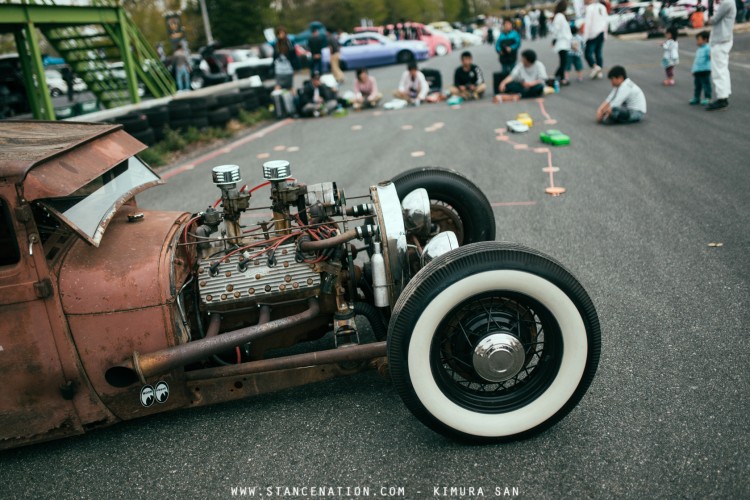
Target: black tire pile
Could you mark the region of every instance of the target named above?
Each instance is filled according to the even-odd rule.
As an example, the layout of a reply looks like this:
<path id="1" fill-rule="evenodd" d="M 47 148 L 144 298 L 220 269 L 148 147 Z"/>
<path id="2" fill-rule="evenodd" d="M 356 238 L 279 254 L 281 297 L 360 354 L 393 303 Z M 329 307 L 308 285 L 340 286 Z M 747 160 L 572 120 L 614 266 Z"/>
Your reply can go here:
<path id="1" fill-rule="evenodd" d="M 125 131 L 141 142 L 149 146 L 154 144 L 156 140 L 154 129 L 152 128 L 146 115 L 142 113 L 129 113 L 115 119 L 115 122 L 122 124 Z"/>
<path id="2" fill-rule="evenodd" d="M 194 97 L 172 100 L 166 105 L 158 106 L 140 111 L 126 114 L 113 119 L 114 123 L 122 124 L 125 131 L 143 143 L 150 146 L 163 139 L 166 127 L 180 131 L 184 131 L 191 127 L 201 129 L 209 127 L 224 127 L 231 119 L 239 116 L 240 110 L 254 111 L 264 104 L 268 93 L 264 87 L 242 89 L 237 92 L 219 94 L 214 96 Z"/>

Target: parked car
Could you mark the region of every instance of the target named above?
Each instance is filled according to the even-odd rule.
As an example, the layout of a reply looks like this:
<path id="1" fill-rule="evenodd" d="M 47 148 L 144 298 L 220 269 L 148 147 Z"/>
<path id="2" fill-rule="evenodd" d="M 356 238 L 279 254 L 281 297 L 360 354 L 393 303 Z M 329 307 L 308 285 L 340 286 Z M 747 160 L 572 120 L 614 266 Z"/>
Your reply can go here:
<path id="1" fill-rule="evenodd" d="M 342 70 L 409 62 L 413 60 L 420 61 L 428 59 L 428 47 L 421 41 L 393 41 L 376 33 L 360 33 L 341 38 L 340 63 Z M 330 68 L 330 49 L 324 48 L 322 55 L 324 68 Z"/>
<path id="2" fill-rule="evenodd" d="M 448 37 L 451 42 L 453 49 L 458 49 L 469 46 L 482 45 L 482 37 L 476 34 L 454 28 L 450 23 L 444 21 L 431 23 L 427 26 L 433 31 L 436 31 Z"/>
<path id="3" fill-rule="evenodd" d="M 676 3 L 669 6 L 666 13 L 671 26 L 679 28 L 684 28 L 690 26 L 690 16 L 695 10 L 697 3 L 693 0 L 678 0 Z M 707 1 L 704 6 L 707 8 Z"/>
<path id="4" fill-rule="evenodd" d="M 0 113 L 4 117 L 10 117 L 15 115 L 28 113 L 31 111 L 28 98 L 27 97 L 23 74 L 18 53 L 0 55 Z"/>
<path id="5" fill-rule="evenodd" d="M 435 32 L 428 27 L 420 23 L 412 22 L 406 22 L 404 23 L 390 24 L 385 26 L 363 27 L 358 27 L 354 28 L 354 33 L 373 32 L 385 36 L 394 41 L 416 40 L 424 42 L 428 48 L 428 53 L 429 57 L 440 56 L 450 54 L 452 50 L 451 46 L 451 42 L 445 35 Z"/>
<path id="6" fill-rule="evenodd" d="M 68 85 L 64 78 L 61 69 L 48 68 L 44 70 L 45 78 L 51 96 L 54 97 L 67 94 L 68 90 Z M 85 91 L 87 87 L 84 81 L 78 77 L 74 77 L 73 90 L 78 93 Z"/>
<path id="7" fill-rule="evenodd" d="M 255 75 L 259 75 L 262 79 L 266 79 L 270 77 L 273 59 L 268 57 L 264 58 L 259 57 L 259 53 L 256 49 L 238 48 L 226 48 L 215 50 L 214 57 L 218 63 L 231 80 L 235 80 Z"/>
<path id="8" fill-rule="evenodd" d="M 614 34 L 622 34 L 652 30 L 665 25 L 680 28 L 688 27 L 690 23 L 690 17 L 697 5 L 702 3 L 706 8 L 708 2 L 692 0 L 679 0 L 668 5 L 664 12 L 665 19 L 659 19 L 662 2 L 622 2 L 613 7 L 609 19 L 609 31 Z M 651 23 L 644 18 L 646 8 L 652 4 L 655 18 Z"/>
<path id="9" fill-rule="evenodd" d="M 609 28 L 609 32 L 615 34 L 623 34 L 637 32 L 646 31 L 652 28 L 644 16 L 646 9 L 652 3 L 648 2 L 639 2 L 637 3 L 625 3 L 619 4 L 613 8 L 612 14 L 608 16 Z M 659 12 L 654 9 L 655 16 Z"/>
<path id="10" fill-rule="evenodd" d="M 279 159 L 263 164 L 261 183 L 246 190 L 238 165 L 221 165 L 211 171 L 217 206 L 199 212 L 142 210 L 136 203 L 136 194 L 164 182 L 136 155 L 146 147 L 115 125 L 62 122 L 0 122 L 0 354 L 3 389 L 0 393 L 0 449 L 80 434 L 121 421 L 172 410 L 202 406 L 376 369 L 389 375 L 407 408 L 430 429 L 461 441 L 485 442 L 525 438 L 551 427 L 577 405 L 594 377 L 600 354 L 600 330 L 595 307 L 580 283 L 560 264 L 539 252 L 522 246 L 494 241 L 496 224 L 490 202 L 473 182 L 452 170 L 429 167 L 403 171 L 391 180 L 375 184 L 351 206 L 335 181 L 306 185 L 293 179 L 289 163 Z M 270 183 L 269 193 L 250 195 Z"/>

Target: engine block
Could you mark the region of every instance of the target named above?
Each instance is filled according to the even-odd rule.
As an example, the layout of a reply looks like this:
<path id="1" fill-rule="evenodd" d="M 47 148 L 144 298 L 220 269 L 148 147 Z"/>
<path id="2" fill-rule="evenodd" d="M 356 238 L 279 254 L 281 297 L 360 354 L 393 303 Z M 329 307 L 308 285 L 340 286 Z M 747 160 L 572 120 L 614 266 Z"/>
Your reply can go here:
<path id="1" fill-rule="evenodd" d="M 201 262 L 198 268 L 198 279 L 201 301 L 207 310 L 220 310 L 233 309 L 258 303 L 270 303 L 313 296 L 319 292 L 321 284 L 321 275 L 313 270 L 311 264 L 296 262 L 295 257 L 295 245 L 283 245 L 275 252 L 273 265 L 269 265 L 269 261 L 266 254 L 250 261 L 240 254 L 232 255 L 217 266 L 216 272 L 212 274 L 211 267 L 218 259 L 208 259 Z"/>

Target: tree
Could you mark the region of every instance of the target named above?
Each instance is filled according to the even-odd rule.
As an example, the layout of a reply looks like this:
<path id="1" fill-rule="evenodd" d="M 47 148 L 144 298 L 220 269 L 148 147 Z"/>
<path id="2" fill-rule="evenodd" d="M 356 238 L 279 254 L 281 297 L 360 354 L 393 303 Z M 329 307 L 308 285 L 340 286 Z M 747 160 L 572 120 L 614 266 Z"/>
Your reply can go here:
<path id="1" fill-rule="evenodd" d="M 274 25 L 276 20 L 270 1 L 222 0 L 206 0 L 206 4 L 211 23 L 211 27 L 214 38 L 219 41 L 222 46 L 232 46 L 264 41 L 263 34 L 263 29 Z"/>
<path id="2" fill-rule="evenodd" d="M 129 1 L 123 2 L 123 6 L 139 29 L 153 47 L 159 42 L 165 43 L 165 49 L 169 50 L 168 38 L 166 28 L 164 17 L 164 12 L 161 7 L 153 0 L 148 0 L 144 1 Z"/>
<path id="3" fill-rule="evenodd" d="M 462 0 L 445 0 L 442 2 L 443 12 L 443 19 L 447 21 L 454 21 L 459 20 L 460 15 L 462 6 Z"/>

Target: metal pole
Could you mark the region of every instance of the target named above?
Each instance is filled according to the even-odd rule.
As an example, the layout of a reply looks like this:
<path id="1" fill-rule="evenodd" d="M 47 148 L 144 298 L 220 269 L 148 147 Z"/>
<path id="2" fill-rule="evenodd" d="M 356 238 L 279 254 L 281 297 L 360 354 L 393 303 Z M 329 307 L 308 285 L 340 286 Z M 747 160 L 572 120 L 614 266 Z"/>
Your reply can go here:
<path id="1" fill-rule="evenodd" d="M 206 6 L 205 0 L 200 0 L 200 4 L 202 16 L 207 43 L 208 44 L 212 44 L 214 41 L 211 30 L 210 23 Z"/>
<path id="2" fill-rule="evenodd" d="M 28 98 L 31 105 L 33 114 L 35 119 L 50 120 L 55 120 L 55 114 L 45 76 L 38 39 L 36 35 L 35 26 L 32 22 L 27 22 L 22 29 L 22 33 L 17 33 L 16 38 L 17 47 L 24 72 L 24 76 Z"/>
<path id="3" fill-rule="evenodd" d="M 139 103 L 140 99 L 136 74 L 135 62 L 131 48 L 125 9 L 120 6 L 117 11 L 118 21 L 118 31 L 120 36 L 120 40 L 116 41 L 120 47 L 121 54 L 126 74 L 126 79 L 131 99 L 131 103 Z"/>

